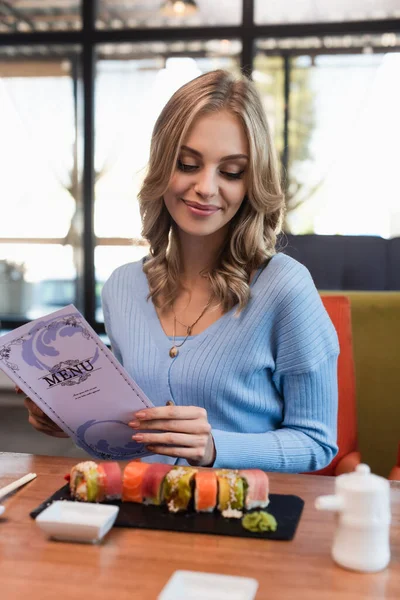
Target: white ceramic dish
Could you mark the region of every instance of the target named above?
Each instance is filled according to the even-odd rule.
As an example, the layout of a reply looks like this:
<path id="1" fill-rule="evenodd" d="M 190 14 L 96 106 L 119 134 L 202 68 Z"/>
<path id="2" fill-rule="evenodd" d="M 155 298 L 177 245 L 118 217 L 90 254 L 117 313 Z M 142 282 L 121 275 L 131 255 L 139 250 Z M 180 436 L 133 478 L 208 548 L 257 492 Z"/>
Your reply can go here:
<path id="1" fill-rule="evenodd" d="M 93 543 L 99 542 L 112 527 L 119 511 L 119 507 L 112 505 L 88 503 L 82 503 L 62 500 L 53 502 L 50 506 L 40 513 L 36 519 L 37 525 L 52 538 L 57 540 Z"/>
<path id="2" fill-rule="evenodd" d="M 257 580 L 250 578 L 217 574 L 179 570 L 174 572 L 159 596 L 157 600 L 254 600 L 258 586 Z"/>

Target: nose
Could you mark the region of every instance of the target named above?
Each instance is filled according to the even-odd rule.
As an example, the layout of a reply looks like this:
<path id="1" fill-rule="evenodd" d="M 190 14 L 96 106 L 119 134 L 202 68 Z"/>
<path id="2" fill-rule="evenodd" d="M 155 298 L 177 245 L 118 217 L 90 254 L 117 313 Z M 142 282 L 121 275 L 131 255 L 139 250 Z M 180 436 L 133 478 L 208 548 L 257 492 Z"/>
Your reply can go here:
<path id="1" fill-rule="evenodd" d="M 194 191 L 201 197 L 205 199 L 209 199 L 217 195 L 218 189 L 216 174 L 213 169 L 202 169 L 198 174 L 196 181 L 194 185 Z"/>

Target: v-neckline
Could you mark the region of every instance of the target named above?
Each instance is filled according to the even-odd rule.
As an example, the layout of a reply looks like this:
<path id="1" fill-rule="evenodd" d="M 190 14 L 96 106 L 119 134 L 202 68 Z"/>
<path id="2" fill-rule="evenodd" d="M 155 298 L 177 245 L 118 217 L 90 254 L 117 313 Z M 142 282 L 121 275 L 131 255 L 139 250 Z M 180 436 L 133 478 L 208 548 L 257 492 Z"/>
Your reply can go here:
<path id="1" fill-rule="evenodd" d="M 142 298 L 142 304 L 143 310 L 148 318 L 147 320 L 153 336 L 160 350 L 166 352 L 169 356 L 169 351 L 172 345 L 170 337 L 165 333 L 153 302 L 151 298 L 147 299 L 149 292 L 148 280 L 142 268 L 141 275 L 144 279 L 144 287 L 146 293 Z M 211 335 L 214 335 L 221 326 L 237 309 L 237 304 L 227 312 L 223 314 L 215 321 L 201 332 L 188 338 L 179 350 L 180 355 L 185 354 L 202 343 L 202 341 Z M 251 290 L 253 288 L 262 272 L 270 262 L 271 258 L 267 263 L 263 263 L 257 270 L 250 285 Z M 146 258 L 145 256 L 142 260 L 142 267 Z"/>

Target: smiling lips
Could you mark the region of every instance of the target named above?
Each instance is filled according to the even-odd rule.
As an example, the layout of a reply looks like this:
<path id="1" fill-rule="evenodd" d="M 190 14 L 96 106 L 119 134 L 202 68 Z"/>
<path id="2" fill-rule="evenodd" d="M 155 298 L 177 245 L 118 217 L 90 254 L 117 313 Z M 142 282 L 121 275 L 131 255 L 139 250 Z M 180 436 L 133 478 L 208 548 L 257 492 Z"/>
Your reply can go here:
<path id="1" fill-rule="evenodd" d="M 206 205 L 193 202 L 182 199 L 185 204 L 190 210 L 193 214 L 204 216 L 209 216 L 215 213 L 221 209 L 217 206 L 211 205 Z"/>

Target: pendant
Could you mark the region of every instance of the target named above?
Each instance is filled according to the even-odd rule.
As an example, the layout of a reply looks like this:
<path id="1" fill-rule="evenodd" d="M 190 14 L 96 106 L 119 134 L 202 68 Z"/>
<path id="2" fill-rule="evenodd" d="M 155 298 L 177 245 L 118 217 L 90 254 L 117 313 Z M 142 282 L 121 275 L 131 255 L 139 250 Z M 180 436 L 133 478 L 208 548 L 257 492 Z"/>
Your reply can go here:
<path id="1" fill-rule="evenodd" d="M 171 358 L 175 358 L 178 355 L 179 351 L 177 347 L 175 346 L 173 346 L 169 351 L 169 355 Z"/>

